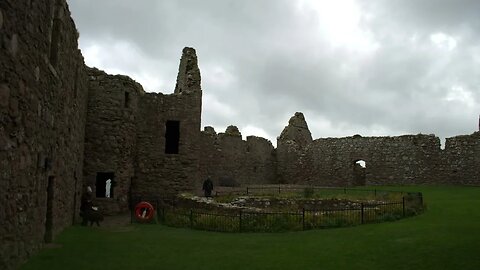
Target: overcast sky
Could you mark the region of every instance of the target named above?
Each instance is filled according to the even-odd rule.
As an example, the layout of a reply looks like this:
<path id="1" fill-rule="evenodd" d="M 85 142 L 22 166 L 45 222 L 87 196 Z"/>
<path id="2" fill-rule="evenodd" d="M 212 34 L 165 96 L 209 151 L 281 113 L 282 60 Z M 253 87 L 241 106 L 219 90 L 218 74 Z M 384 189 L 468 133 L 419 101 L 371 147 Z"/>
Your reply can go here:
<path id="1" fill-rule="evenodd" d="M 141 83 L 147 92 L 173 93 L 182 49 L 187 46 L 196 48 L 202 78 L 203 100 L 202 126 L 213 126 L 217 132 L 223 132 L 228 125 L 237 125 L 243 135 L 256 135 L 270 139 L 274 144 L 291 116 L 298 111 L 303 112 L 314 138 L 350 136 L 356 134 L 366 136 L 416 134 L 435 134 L 442 138 L 471 133 L 477 130 L 480 108 L 480 0 L 244 0 L 68 0 L 70 8 L 80 34 L 80 47 L 88 65 L 100 68 L 111 74 L 125 74 Z"/>

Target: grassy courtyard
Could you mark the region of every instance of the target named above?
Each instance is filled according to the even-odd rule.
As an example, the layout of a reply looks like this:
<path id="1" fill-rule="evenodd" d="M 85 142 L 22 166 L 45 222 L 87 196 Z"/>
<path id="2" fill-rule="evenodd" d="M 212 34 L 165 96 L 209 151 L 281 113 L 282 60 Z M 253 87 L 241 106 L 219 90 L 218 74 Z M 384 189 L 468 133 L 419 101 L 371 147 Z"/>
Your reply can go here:
<path id="1" fill-rule="evenodd" d="M 282 233 L 220 233 L 171 228 L 159 225 L 137 225 L 119 228 L 86 227 L 74 226 L 64 231 L 55 241 L 56 247 L 45 249 L 31 259 L 22 269 L 90 269 L 228 269 L 425 269 L 480 269 L 480 187 L 429 187 L 419 186 L 417 187 L 387 187 L 391 189 L 418 191 L 423 192 L 427 208 L 426 212 L 422 215 L 398 221 L 344 228 Z"/>

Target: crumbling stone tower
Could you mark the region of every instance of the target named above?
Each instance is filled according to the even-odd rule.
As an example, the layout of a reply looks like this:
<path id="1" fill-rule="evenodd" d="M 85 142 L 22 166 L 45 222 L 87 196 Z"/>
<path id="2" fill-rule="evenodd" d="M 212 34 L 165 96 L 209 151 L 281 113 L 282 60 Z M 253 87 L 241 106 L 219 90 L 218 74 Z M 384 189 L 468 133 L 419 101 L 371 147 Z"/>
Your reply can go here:
<path id="1" fill-rule="evenodd" d="M 201 102 L 202 96 L 200 71 L 198 67 L 196 53 L 193 48 L 185 48 L 181 57 L 176 87 L 173 94 L 167 95 L 160 93 L 145 93 L 141 85 L 129 78 L 121 75 L 112 76 L 95 69 L 88 69 L 89 81 L 89 97 L 85 144 L 85 184 L 94 188 L 97 200 L 104 211 L 111 213 L 127 211 L 130 197 L 137 195 L 157 195 L 191 189 L 198 178 L 198 138 L 200 134 Z M 105 182 L 109 179 L 114 181 L 112 198 L 105 198 Z"/>
<path id="2" fill-rule="evenodd" d="M 299 183 L 303 182 L 300 174 L 296 173 L 297 171 L 302 169 L 302 163 L 300 163 L 300 158 L 303 151 L 313 140 L 304 116 L 302 112 L 296 112 L 294 116 L 291 117 L 288 124 L 277 139 L 277 174 L 279 183 Z"/>
<path id="3" fill-rule="evenodd" d="M 185 48 L 182 54 L 175 92 L 169 95 L 158 93 L 149 93 L 141 96 L 139 110 L 139 121 L 137 121 L 137 146 L 135 170 L 135 177 L 133 181 L 133 192 L 138 195 L 145 194 L 162 194 L 175 191 L 191 189 L 198 178 L 198 167 L 199 151 L 198 142 L 200 134 L 202 97 L 200 70 L 198 69 L 196 51 L 192 48 Z"/>

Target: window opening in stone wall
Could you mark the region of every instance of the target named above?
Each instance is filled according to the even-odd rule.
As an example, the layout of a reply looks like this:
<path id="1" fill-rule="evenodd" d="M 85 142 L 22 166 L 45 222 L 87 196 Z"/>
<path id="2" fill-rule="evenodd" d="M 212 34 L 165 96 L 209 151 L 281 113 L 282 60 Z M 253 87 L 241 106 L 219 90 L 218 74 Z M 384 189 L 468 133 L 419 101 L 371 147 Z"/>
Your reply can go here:
<path id="1" fill-rule="evenodd" d="M 365 161 L 363 160 L 356 160 L 353 165 L 353 177 L 354 175 L 353 184 L 356 186 L 365 186 L 366 184 L 366 167 L 367 165 Z"/>
<path id="2" fill-rule="evenodd" d="M 45 230 L 44 239 L 45 243 L 51 243 L 53 240 L 53 210 L 54 188 L 54 182 L 55 178 L 54 176 L 50 176 L 48 177 L 47 190 L 47 196 L 46 215 Z"/>
<path id="3" fill-rule="evenodd" d="M 99 198 L 113 198 L 114 196 L 114 173 L 112 172 L 98 172 L 96 178 L 96 197 Z"/>
<path id="4" fill-rule="evenodd" d="M 177 154 L 179 153 L 179 149 L 180 127 L 180 122 L 178 121 L 172 121 L 170 120 L 166 122 L 165 143 L 165 153 L 168 154 Z"/>
<path id="5" fill-rule="evenodd" d="M 49 57 L 50 63 L 53 67 L 57 67 L 60 43 L 61 33 L 61 25 L 62 23 L 60 19 L 57 18 L 53 20 L 52 32 L 51 39 Z"/>
<path id="6" fill-rule="evenodd" d="M 366 162 L 363 160 L 359 160 L 355 162 L 357 164 L 363 168 L 366 168 Z"/>
<path id="7" fill-rule="evenodd" d="M 129 108 L 130 106 L 130 97 L 129 92 L 126 92 L 125 90 L 124 95 L 124 106 L 125 108 Z"/>

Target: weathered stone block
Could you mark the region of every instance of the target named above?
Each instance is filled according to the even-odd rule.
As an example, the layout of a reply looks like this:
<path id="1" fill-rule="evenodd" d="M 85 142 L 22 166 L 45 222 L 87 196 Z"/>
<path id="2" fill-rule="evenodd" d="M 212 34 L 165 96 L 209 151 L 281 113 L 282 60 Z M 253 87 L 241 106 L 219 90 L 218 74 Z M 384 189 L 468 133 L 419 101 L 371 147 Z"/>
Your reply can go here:
<path id="1" fill-rule="evenodd" d="M 17 34 L 13 34 L 10 40 L 9 39 L 8 50 L 9 51 L 11 55 L 15 57 L 18 51 L 19 42 Z"/>
<path id="2" fill-rule="evenodd" d="M 3 21 L 4 23 L 3 13 L 1 9 L 0 10 L 0 31 L 3 27 Z"/>
<path id="3" fill-rule="evenodd" d="M 0 106 L 3 107 L 8 107 L 9 103 L 10 93 L 10 89 L 7 84 L 0 84 Z"/>

